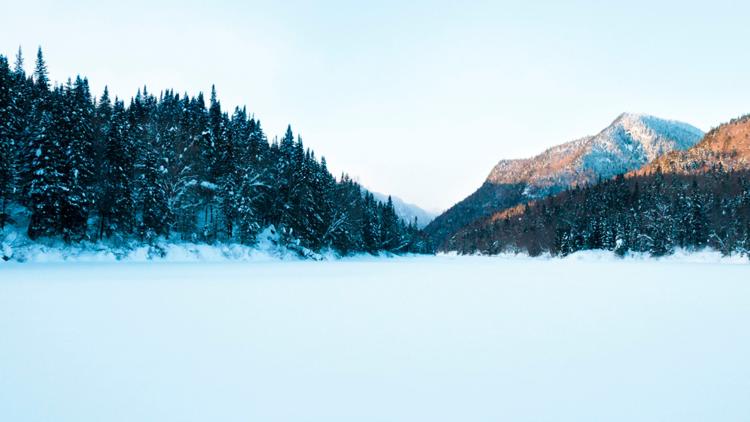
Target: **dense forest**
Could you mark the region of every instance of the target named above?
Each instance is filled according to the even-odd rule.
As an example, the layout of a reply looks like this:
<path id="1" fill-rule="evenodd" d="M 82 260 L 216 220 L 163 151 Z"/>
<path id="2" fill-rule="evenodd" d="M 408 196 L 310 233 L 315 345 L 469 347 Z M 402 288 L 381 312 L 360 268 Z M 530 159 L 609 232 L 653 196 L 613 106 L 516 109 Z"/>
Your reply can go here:
<path id="1" fill-rule="evenodd" d="M 523 251 L 536 256 L 546 252 L 556 255 L 566 255 L 580 250 L 601 249 L 613 251 L 621 255 L 631 252 L 645 252 L 657 256 L 671 254 L 677 247 L 692 250 L 711 247 L 725 254 L 735 253 L 748 254 L 750 250 L 750 173 L 741 171 L 726 171 L 720 164 L 700 174 L 663 173 L 658 167 L 654 173 L 630 177 L 621 176 L 582 188 L 572 188 L 560 194 L 510 209 L 475 223 L 459 231 L 445 248 L 465 253 L 482 253 L 493 254 L 512 251 Z"/>
<path id="2" fill-rule="evenodd" d="M 128 239 L 136 238 L 148 243 L 166 239 L 210 243 L 221 242 L 253 245 L 260 230 L 273 226 L 287 247 L 318 251 L 330 248 L 343 255 L 360 252 L 429 252 L 430 247 L 414 222 L 403 222 L 397 215 L 390 200 L 382 203 L 345 174 L 336 179 L 329 171 L 324 158 L 318 159 L 289 128 L 282 138 L 269 143 L 258 119 L 241 107 L 229 114 L 223 109 L 213 89 L 207 105 L 202 93 L 192 97 L 167 90 L 154 97 L 145 87 L 127 102 L 110 96 L 106 89 L 99 99 L 92 98 L 87 79 L 79 77 L 54 87 L 50 82 L 47 67 L 40 48 L 32 76 L 26 74 L 20 49 L 12 68 L 7 58 L 0 55 L 0 228 L 19 225 L 22 215 L 29 239 L 58 238 L 71 242 Z"/>

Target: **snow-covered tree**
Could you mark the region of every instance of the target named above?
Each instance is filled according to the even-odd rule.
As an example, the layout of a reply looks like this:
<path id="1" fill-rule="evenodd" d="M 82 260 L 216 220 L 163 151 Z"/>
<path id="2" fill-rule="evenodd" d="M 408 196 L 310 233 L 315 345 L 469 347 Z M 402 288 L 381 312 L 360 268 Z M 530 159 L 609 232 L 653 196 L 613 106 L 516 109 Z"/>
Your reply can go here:
<path id="1" fill-rule="evenodd" d="M 5 225 L 10 219 L 7 213 L 7 208 L 15 192 L 15 180 L 14 176 L 15 164 L 15 156 L 12 135 L 12 120 L 14 115 L 13 104 L 13 94 L 14 80 L 7 59 L 0 55 L 0 229 L 4 228 Z"/>
<path id="2" fill-rule="evenodd" d="M 57 235 L 61 233 L 61 223 L 60 208 L 64 198 L 67 193 L 64 184 L 65 172 L 64 165 L 64 148 L 56 131 L 55 121 L 63 114 L 62 91 L 58 89 L 53 92 L 47 92 L 38 98 L 34 107 L 34 129 L 30 145 L 33 152 L 30 168 L 30 181 L 28 191 L 31 216 L 28 231 L 29 237 L 33 239 L 43 236 Z"/>
<path id="3" fill-rule="evenodd" d="M 100 199 L 102 212 L 101 219 L 100 236 L 112 237 L 117 236 L 126 236 L 133 233 L 135 213 L 133 197 L 134 162 L 128 134 L 129 127 L 124 105 L 121 101 L 115 99 L 106 144 L 104 167 L 104 182 L 103 191 Z"/>

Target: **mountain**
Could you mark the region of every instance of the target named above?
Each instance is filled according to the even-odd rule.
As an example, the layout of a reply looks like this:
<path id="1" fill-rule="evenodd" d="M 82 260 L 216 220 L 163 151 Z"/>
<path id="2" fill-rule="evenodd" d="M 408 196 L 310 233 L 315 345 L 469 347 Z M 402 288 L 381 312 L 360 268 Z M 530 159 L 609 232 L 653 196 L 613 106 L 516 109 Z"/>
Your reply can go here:
<path id="1" fill-rule="evenodd" d="M 703 131 L 685 123 L 662 119 L 648 115 L 623 113 L 607 127 L 596 135 L 582 138 L 551 148 L 532 158 L 500 161 L 492 170 L 483 185 L 471 195 L 438 217 L 425 228 L 437 246 L 443 245 L 456 231 L 478 219 L 525 202 L 558 193 L 570 187 L 586 185 L 640 168 L 655 159 L 672 151 L 689 149 L 703 137 Z"/>
<path id="2" fill-rule="evenodd" d="M 417 227 L 421 229 L 428 225 L 436 216 L 436 214 L 423 209 L 416 205 L 406 202 L 400 198 L 395 196 L 391 196 L 392 202 L 397 215 L 403 220 L 411 223 L 417 217 Z M 388 195 L 376 192 L 372 192 L 376 199 L 382 202 L 387 202 Z"/>
<path id="3" fill-rule="evenodd" d="M 676 249 L 699 250 L 708 247 L 726 254 L 750 255 L 750 116 L 745 116 L 713 129 L 697 144 L 687 150 L 668 152 L 641 168 L 617 177 L 504 209 L 463 227 L 449 239 L 445 248 L 463 253 L 480 253 L 492 254 L 510 251 L 522 251 L 534 255 L 547 252 L 556 255 L 564 255 L 581 250 L 604 249 L 623 254 L 634 252 L 659 256 L 673 253 Z"/>
<path id="4" fill-rule="evenodd" d="M 739 171 L 750 170 L 750 115 L 746 115 L 715 128 L 708 132 L 702 141 L 686 151 L 674 151 L 658 158 L 648 165 L 634 172 L 633 175 L 646 175 L 660 171 L 664 173 L 689 174 L 700 174 L 719 167 L 727 171 Z"/>

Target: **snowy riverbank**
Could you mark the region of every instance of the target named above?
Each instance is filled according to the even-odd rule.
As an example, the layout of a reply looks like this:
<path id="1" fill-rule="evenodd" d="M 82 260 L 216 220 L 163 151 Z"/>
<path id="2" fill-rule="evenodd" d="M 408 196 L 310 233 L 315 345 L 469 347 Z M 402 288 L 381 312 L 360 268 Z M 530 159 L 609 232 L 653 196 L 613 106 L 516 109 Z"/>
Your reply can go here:
<path id="1" fill-rule="evenodd" d="M 258 235 L 258 244 L 252 247 L 236 244 L 222 244 L 210 245 L 201 243 L 179 242 L 161 242 L 154 245 L 145 245 L 141 242 L 133 241 L 116 244 L 87 242 L 67 245 L 61 241 L 48 240 L 33 242 L 24 236 L 13 233 L 0 239 L 0 266 L 4 262 L 29 263 L 38 263 L 137 262 L 255 262 L 309 260 L 317 261 L 340 260 L 369 260 L 383 258 L 409 258 L 415 255 L 397 256 L 385 253 L 375 256 L 362 254 L 343 258 L 332 251 L 317 253 L 303 248 L 291 249 L 281 245 L 276 235 L 269 229 Z M 597 250 L 577 252 L 566 257 L 557 257 L 546 254 L 536 257 L 531 257 L 525 254 L 513 254 L 509 253 L 482 257 L 504 260 L 552 260 L 597 262 L 602 261 L 626 261 L 640 262 L 645 261 L 699 263 L 750 264 L 750 259 L 745 255 L 736 254 L 724 257 L 720 252 L 708 249 L 696 251 L 678 249 L 671 255 L 656 258 L 644 253 L 629 253 L 622 258 L 610 251 Z M 454 253 L 440 253 L 437 257 L 454 258 L 461 256 Z M 421 258 L 430 258 L 428 254 Z"/>

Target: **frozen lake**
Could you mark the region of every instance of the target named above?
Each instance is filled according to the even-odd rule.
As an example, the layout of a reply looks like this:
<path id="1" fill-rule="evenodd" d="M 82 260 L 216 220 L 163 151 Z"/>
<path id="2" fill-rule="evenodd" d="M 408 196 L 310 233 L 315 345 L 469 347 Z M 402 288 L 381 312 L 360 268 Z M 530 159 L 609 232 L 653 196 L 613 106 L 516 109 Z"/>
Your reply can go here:
<path id="1" fill-rule="evenodd" d="M 325 262 L 281 262 L 190 264 L 0 264 L 0 421 L 319 421 L 323 422 L 400 421 L 749 421 L 750 411 L 750 265 L 691 264 L 668 262 L 607 262 L 456 257 L 429 257 Z"/>

